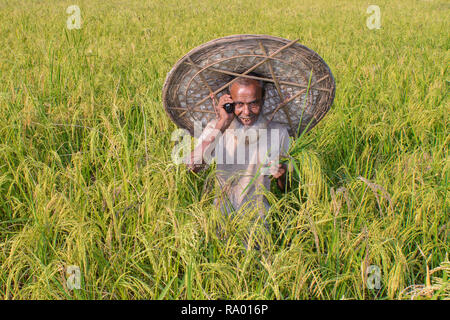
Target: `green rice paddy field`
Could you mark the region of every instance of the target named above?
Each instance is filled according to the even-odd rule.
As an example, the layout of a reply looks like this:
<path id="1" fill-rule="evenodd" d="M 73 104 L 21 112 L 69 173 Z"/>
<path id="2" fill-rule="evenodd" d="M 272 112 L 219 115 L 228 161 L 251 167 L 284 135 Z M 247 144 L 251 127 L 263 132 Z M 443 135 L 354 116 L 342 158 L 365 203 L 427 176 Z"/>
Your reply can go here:
<path id="1" fill-rule="evenodd" d="M 414 1 L 352 1 L 320 0 L 206 1 L 192 0 L 100 1 L 0 0 L 0 298 L 11 299 L 449 299 L 449 112 L 449 2 L 444 0 Z M 165 76 L 175 62 L 189 50 L 214 38 L 242 33 L 272 35 L 298 41 L 315 51 L 327 62 L 336 79 L 336 99 L 328 114 L 313 130 L 301 138 L 291 153 L 297 165 L 289 191 L 283 194 L 273 188 L 268 217 L 272 231 L 264 250 L 245 250 L 238 238 L 244 224 L 234 220 L 224 221 L 212 203 L 214 167 L 196 175 L 171 162 L 173 124 L 164 111 L 161 98 Z M 67 7 L 80 6 L 81 29 L 67 29 Z M 369 29 L 365 23 L 371 14 L 366 11 L 369 5 L 380 6 L 381 29 Z M 76 266 L 80 272 L 79 290 L 75 286 L 68 266 Z M 217 238 L 217 225 L 225 225 L 226 241 Z"/>

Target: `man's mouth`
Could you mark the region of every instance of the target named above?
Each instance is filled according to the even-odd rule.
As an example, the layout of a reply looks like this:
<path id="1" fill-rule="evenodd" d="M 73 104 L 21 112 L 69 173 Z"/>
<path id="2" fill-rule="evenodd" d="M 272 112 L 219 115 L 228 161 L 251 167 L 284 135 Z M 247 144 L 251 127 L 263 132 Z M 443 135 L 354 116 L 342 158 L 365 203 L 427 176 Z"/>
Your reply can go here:
<path id="1" fill-rule="evenodd" d="M 244 125 L 251 124 L 255 117 L 239 117 L 239 118 Z"/>

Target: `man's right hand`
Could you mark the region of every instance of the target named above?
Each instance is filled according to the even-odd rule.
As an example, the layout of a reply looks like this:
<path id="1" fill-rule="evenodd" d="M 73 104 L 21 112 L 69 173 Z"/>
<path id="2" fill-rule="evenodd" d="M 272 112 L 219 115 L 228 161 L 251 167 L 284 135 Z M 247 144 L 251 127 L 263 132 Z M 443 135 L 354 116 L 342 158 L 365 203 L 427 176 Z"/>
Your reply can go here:
<path id="1" fill-rule="evenodd" d="M 230 95 L 226 94 L 225 94 L 220 97 L 219 102 L 217 106 L 214 104 L 214 106 L 219 116 L 215 128 L 220 130 L 223 133 L 229 126 L 233 120 L 235 116 L 234 113 L 229 113 L 225 111 L 224 105 L 227 103 L 234 103 Z"/>

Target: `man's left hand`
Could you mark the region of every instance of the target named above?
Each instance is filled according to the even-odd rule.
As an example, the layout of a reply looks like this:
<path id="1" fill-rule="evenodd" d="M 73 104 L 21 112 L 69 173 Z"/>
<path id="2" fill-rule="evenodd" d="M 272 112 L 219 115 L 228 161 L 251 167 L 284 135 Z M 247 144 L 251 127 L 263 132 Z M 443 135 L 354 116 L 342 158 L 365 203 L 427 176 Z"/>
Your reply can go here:
<path id="1" fill-rule="evenodd" d="M 277 179 L 278 179 L 283 176 L 286 172 L 286 166 L 283 164 L 272 164 L 270 167 L 270 172 L 273 177 Z"/>

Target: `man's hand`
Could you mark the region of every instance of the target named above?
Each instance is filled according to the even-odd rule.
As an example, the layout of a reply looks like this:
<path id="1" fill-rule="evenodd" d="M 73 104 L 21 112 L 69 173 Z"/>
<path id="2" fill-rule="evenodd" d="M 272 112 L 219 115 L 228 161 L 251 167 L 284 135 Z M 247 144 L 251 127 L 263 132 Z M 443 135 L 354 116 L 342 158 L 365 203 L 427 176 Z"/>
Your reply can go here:
<path id="1" fill-rule="evenodd" d="M 215 105 L 213 97 L 211 97 L 213 101 L 214 108 L 215 108 L 218 115 L 217 123 L 215 127 L 215 128 L 220 130 L 223 133 L 229 126 L 233 120 L 235 116 L 234 113 L 229 113 L 224 109 L 224 105 L 227 103 L 234 103 L 230 95 L 226 94 L 225 94 L 220 97 L 217 107 L 216 105 Z"/>
<path id="2" fill-rule="evenodd" d="M 285 183 L 286 165 L 284 164 L 277 164 L 277 165 L 270 163 L 270 169 L 269 169 L 272 176 L 277 179 L 277 184 L 280 189 L 280 190 L 284 191 L 285 189 Z"/>
<path id="3" fill-rule="evenodd" d="M 277 179 L 278 179 L 284 175 L 285 175 L 286 171 L 286 166 L 283 164 L 277 164 L 279 165 L 274 165 L 270 167 L 270 172 L 273 177 Z"/>

